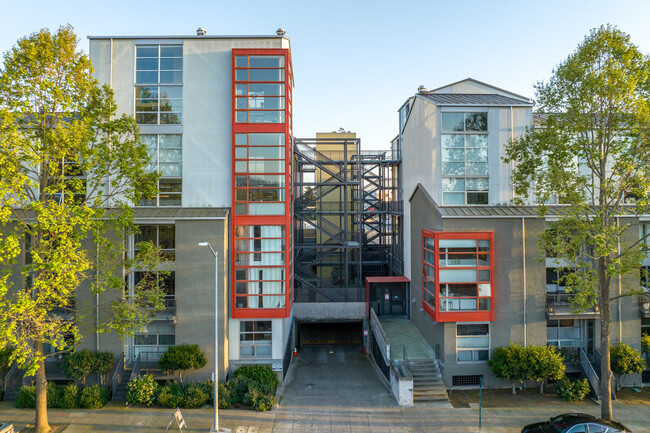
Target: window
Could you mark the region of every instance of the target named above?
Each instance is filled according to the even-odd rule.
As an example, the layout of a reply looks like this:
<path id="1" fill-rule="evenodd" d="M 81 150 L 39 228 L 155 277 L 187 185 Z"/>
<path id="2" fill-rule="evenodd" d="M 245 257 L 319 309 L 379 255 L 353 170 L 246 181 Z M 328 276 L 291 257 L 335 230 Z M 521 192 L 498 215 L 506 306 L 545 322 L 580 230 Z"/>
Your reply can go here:
<path id="1" fill-rule="evenodd" d="M 235 229 L 235 308 L 283 308 L 285 304 L 285 230 L 283 226 L 275 225 L 237 225 Z"/>
<path id="2" fill-rule="evenodd" d="M 55 201 L 60 204 L 67 202 L 81 203 L 86 200 L 86 177 L 81 164 L 78 161 L 66 159 L 55 161 L 51 161 L 48 165 L 48 183 L 40 185 L 45 191 L 47 198 Z"/>
<path id="3" fill-rule="evenodd" d="M 489 357 L 490 342 L 489 331 L 489 324 L 457 324 L 457 338 L 456 342 L 457 348 L 457 362 L 467 362 L 486 361 Z"/>
<path id="4" fill-rule="evenodd" d="M 285 175 L 286 170 L 285 147 L 285 133 L 237 133 L 235 137 L 235 215 L 285 215 Z"/>
<path id="5" fill-rule="evenodd" d="M 157 171 L 161 173 L 158 183 L 159 193 L 154 197 L 145 199 L 141 201 L 140 206 L 180 206 L 182 197 L 182 135 L 178 134 L 156 134 L 154 135 L 141 135 L 142 139 L 146 143 L 151 162 L 145 171 L 150 172 Z"/>
<path id="6" fill-rule="evenodd" d="M 474 113 L 442 112 L 442 123 L 441 145 L 442 153 L 442 179 L 443 205 L 468 205 L 487 204 L 489 184 L 488 171 L 488 152 L 487 113 L 481 112 Z"/>
<path id="7" fill-rule="evenodd" d="M 143 362 L 154 362 L 158 360 L 163 353 L 167 350 L 168 346 L 175 344 L 175 327 L 173 323 L 149 323 L 133 336 L 133 356 L 134 360 L 139 354 Z"/>
<path id="8" fill-rule="evenodd" d="M 136 71 L 135 104 L 136 121 L 140 124 L 180 124 L 182 119 L 182 97 L 183 49 L 182 45 L 137 45 L 136 50 Z"/>
<path id="9" fill-rule="evenodd" d="M 272 355 L 272 321 L 240 321 L 240 358 L 252 357 L 263 358 L 270 358 Z"/>
<path id="10" fill-rule="evenodd" d="M 174 261 L 175 257 L 175 225 L 138 225 L 140 232 L 134 236 L 134 254 L 137 254 L 137 244 L 140 242 L 150 242 L 154 245 L 162 249 L 166 260 L 170 261 Z"/>
<path id="11" fill-rule="evenodd" d="M 547 320 L 547 344 L 552 346 L 569 348 L 574 347 L 580 347 L 581 340 L 580 335 L 580 323 L 578 320 L 570 319 L 565 319 L 561 320 Z"/>
<path id="12" fill-rule="evenodd" d="M 493 258 L 493 234 L 489 232 L 435 232 L 423 229 L 422 261 L 423 307 L 435 321 L 464 321 L 493 320 L 493 283 L 494 279 Z M 453 313 L 443 315 L 439 313 Z"/>
<path id="13" fill-rule="evenodd" d="M 285 56 L 264 56 L 254 55 L 248 56 L 238 55 L 235 59 L 235 123 L 285 123 Z"/>

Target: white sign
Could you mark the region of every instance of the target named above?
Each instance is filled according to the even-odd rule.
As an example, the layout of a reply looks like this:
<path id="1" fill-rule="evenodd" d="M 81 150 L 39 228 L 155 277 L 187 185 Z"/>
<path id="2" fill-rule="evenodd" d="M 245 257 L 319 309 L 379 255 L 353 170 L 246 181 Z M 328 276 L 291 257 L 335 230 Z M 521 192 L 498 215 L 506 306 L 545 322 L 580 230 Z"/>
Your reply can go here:
<path id="1" fill-rule="evenodd" d="M 385 300 L 389 300 L 390 298 L 390 296 L 387 292 L 384 297 Z"/>
<path id="2" fill-rule="evenodd" d="M 364 337 L 368 337 L 369 333 L 368 330 L 364 330 L 363 333 Z"/>

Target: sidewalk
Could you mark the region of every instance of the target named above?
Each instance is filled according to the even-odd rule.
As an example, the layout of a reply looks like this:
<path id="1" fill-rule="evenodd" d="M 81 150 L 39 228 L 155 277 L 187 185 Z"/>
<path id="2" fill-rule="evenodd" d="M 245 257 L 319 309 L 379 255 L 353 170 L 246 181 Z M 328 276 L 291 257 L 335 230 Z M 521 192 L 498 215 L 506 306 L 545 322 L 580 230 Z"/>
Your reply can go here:
<path id="1" fill-rule="evenodd" d="M 221 427 L 231 428 L 232 433 L 303 433 L 316 432 L 429 433 L 434 432 L 457 433 L 474 433 L 478 431 L 478 408 L 453 409 L 432 405 L 422 405 L 406 408 L 400 408 L 396 406 L 379 408 L 315 406 L 287 409 L 280 404 L 280 410 L 260 413 L 246 410 L 219 410 Z M 117 432 L 164 433 L 171 418 L 172 409 L 128 408 L 116 403 L 110 404 L 99 410 L 71 410 L 49 409 L 49 423 L 71 423 L 64 433 Z M 546 406 L 542 407 L 515 407 L 482 409 L 482 433 L 519 433 L 525 424 L 545 420 L 560 412 L 557 407 Z M 650 433 L 650 406 L 626 406 L 614 401 L 614 415 L 635 433 Z M 17 433 L 28 423 L 33 423 L 34 409 L 15 409 L 12 402 L 0 402 L 0 421 L 13 422 Z M 182 410 L 189 432 L 208 432 L 211 426 L 213 413 L 211 408 Z M 595 406 L 579 409 L 598 416 L 599 408 Z M 176 423 L 172 423 L 169 432 L 177 431 Z M 568 404 L 565 411 L 573 411 Z"/>

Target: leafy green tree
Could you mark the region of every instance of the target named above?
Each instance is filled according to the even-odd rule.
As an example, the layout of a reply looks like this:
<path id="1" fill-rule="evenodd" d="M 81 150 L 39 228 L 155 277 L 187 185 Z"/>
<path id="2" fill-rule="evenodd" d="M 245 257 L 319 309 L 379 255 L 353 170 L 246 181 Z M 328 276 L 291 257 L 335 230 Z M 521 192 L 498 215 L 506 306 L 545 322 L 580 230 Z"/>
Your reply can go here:
<path id="1" fill-rule="evenodd" d="M 512 394 L 516 396 L 516 383 L 519 383 L 529 378 L 530 374 L 527 358 L 527 353 L 525 347 L 515 344 L 509 346 L 496 348 L 491 359 L 487 362 L 491 370 L 498 378 L 511 381 L 512 387 Z"/>
<path id="2" fill-rule="evenodd" d="M 71 350 L 86 333 L 114 330 L 121 335 L 131 334 L 152 318 L 152 312 L 163 307 L 163 289 L 157 284 L 142 284 L 132 297 L 123 288 L 122 269 L 153 269 L 149 266 L 159 262 L 160 253 L 149 244 L 141 244 L 139 257 L 134 261 L 124 259 L 122 236 L 134 232 L 132 213 L 128 204 L 139 202 L 142 196 L 155 195 L 157 174 L 144 174 L 149 160 L 146 148 L 140 141 L 136 121 L 128 115 L 117 116 L 112 90 L 106 85 L 100 86 L 92 74 L 92 66 L 87 55 L 77 50 L 77 38 L 71 26 L 65 26 L 52 33 L 46 28 L 21 39 L 4 56 L 4 64 L 0 72 L 0 231 L 0 348 L 14 347 L 11 358 L 30 375 L 35 375 L 36 389 L 35 430 L 39 433 L 48 433 L 45 357 Z M 107 292 L 101 299 L 111 299 L 101 306 L 108 310 L 100 324 L 95 321 L 94 308 L 75 303 L 75 291 L 85 283 L 96 294 Z M 25 281 L 23 285 L 12 286 L 10 275 L 19 268 Z M 53 347 L 53 352 L 46 353 L 45 346 Z"/>
<path id="3" fill-rule="evenodd" d="M 543 394 L 545 384 L 547 380 L 558 380 L 564 377 L 566 366 L 564 362 L 564 358 L 558 350 L 558 349 L 552 346 L 528 346 L 526 348 L 529 373 L 528 379 L 534 380 L 540 382 L 540 394 Z"/>
<path id="4" fill-rule="evenodd" d="M 615 376 L 616 380 L 616 391 L 620 390 L 622 386 L 622 379 L 624 375 L 636 373 L 642 373 L 646 365 L 646 364 L 639 351 L 630 347 L 629 345 L 620 342 L 610 348 L 610 355 L 611 369 Z"/>
<path id="5" fill-rule="evenodd" d="M 108 374 L 113 367 L 114 363 L 114 355 L 110 352 L 99 352 L 94 354 L 93 372 L 97 373 L 99 377 L 101 386 L 105 386 L 108 380 Z"/>
<path id="6" fill-rule="evenodd" d="M 507 146 L 504 161 L 514 161 L 513 182 L 518 204 L 531 198 L 539 204 L 540 217 L 544 217 L 548 211 L 547 203 L 557 200 L 569 205 L 557 212 L 557 235 L 542 237 L 542 246 L 555 257 L 563 260 L 572 271 L 567 273 L 564 282 L 575 295 L 574 308 L 581 311 L 598 305 L 601 319 L 600 348 L 602 359 L 600 370 L 601 417 L 612 420 L 610 354 L 610 309 L 612 280 L 638 271 L 644 252 L 640 242 L 627 243 L 625 237 L 635 216 L 650 212 L 650 129 L 650 60 L 630 40 L 630 36 L 607 24 L 591 31 L 573 54 L 556 67 L 550 81 L 536 83 L 536 109 L 545 116 L 542 127 L 529 129 Z M 625 287 L 624 295 L 638 292 L 639 286 Z"/>
<path id="7" fill-rule="evenodd" d="M 83 349 L 72 353 L 65 356 L 61 367 L 65 375 L 72 379 L 81 380 L 84 387 L 85 385 L 86 377 L 93 372 L 95 365 L 95 354 L 86 349 Z"/>
<path id="8" fill-rule="evenodd" d="M 200 369 L 206 365 L 207 361 L 204 353 L 197 344 L 180 344 L 182 345 L 169 346 L 166 352 L 162 354 L 158 363 L 161 370 L 167 374 L 175 372 L 179 372 L 180 382 L 184 386 L 184 377 L 187 370 Z"/>

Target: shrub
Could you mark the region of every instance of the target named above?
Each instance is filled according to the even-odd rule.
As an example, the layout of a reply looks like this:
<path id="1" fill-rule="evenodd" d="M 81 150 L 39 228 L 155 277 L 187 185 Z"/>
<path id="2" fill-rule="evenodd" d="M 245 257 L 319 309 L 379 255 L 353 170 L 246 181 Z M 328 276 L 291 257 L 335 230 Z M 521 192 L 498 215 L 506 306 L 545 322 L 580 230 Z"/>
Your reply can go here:
<path id="1" fill-rule="evenodd" d="M 615 374 L 616 380 L 616 390 L 620 390 L 622 383 L 622 377 L 628 374 L 637 373 L 641 373 L 644 369 L 646 364 L 638 350 L 632 349 L 628 344 L 618 342 L 619 343 L 610 347 L 610 364 L 612 372 Z"/>
<path id="2" fill-rule="evenodd" d="M 206 365 L 207 361 L 204 353 L 197 344 L 182 344 L 175 346 L 169 346 L 166 352 L 160 358 L 158 365 L 162 371 L 168 374 L 178 371 L 181 384 L 184 384 L 184 376 L 187 370 L 200 369 Z"/>
<path id="3" fill-rule="evenodd" d="M 157 394 L 160 387 L 158 383 L 154 379 L 152 375 L 145 375 L 143 376 L 139 376 L 130 381 L 127 385 L 127 402 L 130 404 L 143 404 L 147 406 L 151 406 L 155 403 Z"/>
<path id="4" fill-rule="evenodd" d="M 110 398 L 110 392 L 108 388 L 102 387 L 98 385 L 93 385 L 82 389 L 79 400 L 79 404 L 81 408 L 90 409 L 97 409 L 103 407 L 107 403 Z"/>
<path id="5" fill-rule="evenodd" d="M 242 375 L 238 375 L 240 376 L 233 377 L 233 379 L 228 382 L 228 387 L 230 390 L 230 397 L 231 404 L 239 404 L 237 403 L 245 404 L 245 394 L 247 393 L 250 386 L 253 382 L 250 378 Z"/>
<path id="6" fill-rule="evenodd" d="M 158 395 L 158 404 L 164 407 L 170 408 L 174 408 L 183 406 L 185 397 L 184 391 L 182 386 L 176 381 L 168 382 L 160 389 Z"/>
<path id="7" fill-rule="evenodd" d="M 85 378 L 95 369 L 95 354 L 86 349 L 83 349 L 67 355 L 63 359 L 62 369 L 65 375 L 72 379 L 80 379 L 85 386 Z"/>
<path id="8" fill-rule="evenodd" d="M 509 347 L 497 347 L 494 352 L 492 359 L 488 360 L 487 362 L 491 370 L 498 378 L 511 381 L 512 386 L 512 394 L 516 394 L 515 384 L 522 381 L 526 380 L 530 375 L 527 352 L 526 348 L 512 343 Z"/>
<path id="9" fill-rule="evenodd" d="M 263 365 L 252 365 L 250 366 L 243 366 L 237 369 L 233 374 L 233 378 L 240 376 L 244 376 L 258 383 L 268 385 L 274 388 L 278 386 L 279 381 L 277 375 L 269 366 Z"/>
<path id="10" fill-rule="evenodd" d="M 227 385 L 223 383 L 219 383 L 218 396 L 218 403 L 220 409 L 228 409 L 231 405 L 232 398 L 230 389 Z M 211 397 L 213 400 L 213 395 Z"/>
<path id="11" fill-rule="evenodd" d="M 35 385 L 25 386 L 21 387 L 18 393 L 16 401 L 16 408 L 35 408 L 36 389 Z"/>
<path id="12" fill-rule="evenodd" d="M 556 347 L 550 346 L 529 346 L 526 348 L 527 356 L 527 361 L 529 374 L 527 378 L 540 382 L 540 394 L 543 394 L 544 383 L 548 380 L 558 380 L 562 378 L 566 369 L 564 359 Z"/>
<path id="13" fill-rule="evenodd" d="M 650 334 L 646 334 L 642 335 L 641 343 L 642 353 L 644 353 L 647 359 L 650 361 Z"/>
<path id="14" fill-rule="evenodd" d="M 60 404 L 61 390 L 57 388 L 55 382 L 47 382 L 47 408 L 59 408 Z"/>
<path id="15" fill-rule="evenodd" d="M 199 384 L 190 384 L 185 390 L 185 396 L 183 404 L 184 408 L 198 408 L 203 406 L 207 403 L 209 396 L 205 391 L 203 386 Z"/>
<path id="16" fill-rule="evenodd" d="M 80 403 L 79 402 L 80 392 L 79 388 L 76 384 L 72 383 L 65 386 L 61 389 L 61 393 L 59 397 L 59 407 L 65 409 L 69 409 L 78 408 Z"/>
<path id="17" fill-rule="evenodd" d="M 100 379 L 100 382 L 103 386 L 107 381 L 108 377 L 107 376 L 111 370 L 114 364 L 114 355 L 110 352 L 99 352 L 94 354 L 93 371 L 98 374 Z"/>
<path id="18" fill-rule="evenodd" d="M 555 389 L 557 394 L 566 401 L 573 402 L 583 400 L 590 392 L 589 384 L 587 379 L 576 380 L 564 377 L 555 383 Z"/>
<path id="19" fill-rule="evenodd" d="M 267 411 L 271 409 L 273 405 L 274 400 L 274 396 L 266 391 L 268 391 L 268 388 L 261 387 L 256 384 L 252 384 L 249 388 L 244 397 L 244 401 L 248 406 L 257 411 Z"/>

